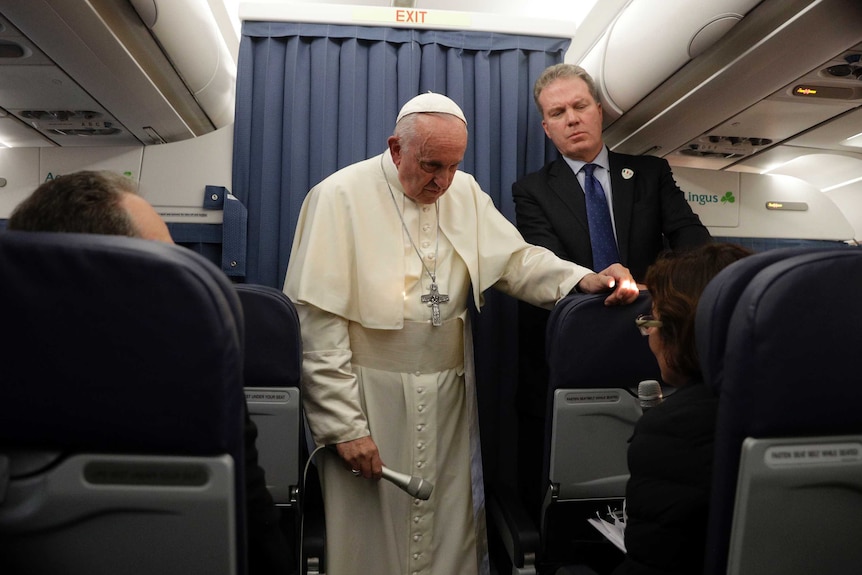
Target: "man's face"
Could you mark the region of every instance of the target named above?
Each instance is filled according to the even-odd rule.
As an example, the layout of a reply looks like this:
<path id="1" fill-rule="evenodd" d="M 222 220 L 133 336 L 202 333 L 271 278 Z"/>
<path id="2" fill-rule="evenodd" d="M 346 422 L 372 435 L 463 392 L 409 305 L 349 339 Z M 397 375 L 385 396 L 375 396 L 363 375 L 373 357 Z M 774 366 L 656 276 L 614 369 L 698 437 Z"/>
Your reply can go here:
<path id="1" fill-rule="evenodd" d="M 602 148 L 602 106 L 590 94 L 587 85 L 582 79 L 575 77 L 567 77 L 555 80 L 541 91 L 538 100 L 543 112 L 543 127 L 547 135 L 563 155 L 571 159 L 586 162 L 590 162 L 594 160 Z"/>
<path id="2" fill-rule="evenodd" d="M 451 184 L 458 167 L 463 158 L 467 143 L 467 131 L 463 122 L 454 116 L 446 115 L 439 116 L 422 114 L 417 120 L 415 141 L 402 143 L 398 137 L 392 136 L 388 142 L 393 161 L 398 168 L 398 176 L 406 195 L 420 204 L 432 204 L 443 195 Z"/>

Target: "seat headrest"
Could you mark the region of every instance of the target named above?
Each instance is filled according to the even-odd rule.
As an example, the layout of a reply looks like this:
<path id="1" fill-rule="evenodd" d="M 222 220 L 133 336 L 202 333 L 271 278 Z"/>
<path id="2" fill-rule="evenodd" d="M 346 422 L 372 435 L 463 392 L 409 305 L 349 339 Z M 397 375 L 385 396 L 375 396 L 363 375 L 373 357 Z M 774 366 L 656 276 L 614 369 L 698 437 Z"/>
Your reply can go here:
<path id="1" fill-rule="evenodd" d="M 567 297 L 554 308 L 547 325 L 547 344 L 546 355 L 548 362 L 551 388 L 625 388 L 636 387 L 641 379 L 660 379 L 660 370 L 646 339 L 639 332 L 634 322 L 638 315 L 651 313 L 651 298 L 647 292 L 641 292 L 634 303 L 623 306 L 605 306 L 604 301 L 606 295 L 575 294 Z"/>
<path id="2" fill-rule="evenodd" d="M 3 384 L 0 389 L 0 442 L 23 447 L 137 452 L 242 453 L 234 435 L 243 418 L 242 371 L 242 325 L 240 304 L 230 282 L 216 267 L 187 248 L 125 237 L 3 231 L 0 235 L 0 311 L 5 336 L 0 351 Z"/>
<path id="3" fill-rule="evenodd" d="M 820 250 L 816 248 L 781 248 L 754 254 L 735 262 L 719 272 L 707 286 L 700 298 L 696 314 L 695 336 L 697 349 L 705 383 L 720 391 L 723 379 L 723 359 L 726 347 L 726 335 L 731 316 L 742 292 L 746 288 L 753 277 L 764 268 L 776 262 L 798 255 Z"/>
<path id="4" fill-rule="evenodd" d="M 249 284 L 239 284 L 235 287 L 242 305 L 245 324 L 245 362 L 244 367 L 245 387 L 294 387 L 299 385 L 301 370 L 301 339 L 298 316 L 293 304 L 287 296 L 277 289 L 268 286 Z"/>
<path id="5" fill-rule="evenodd" d="M 862 285 L 862 251 L 855 248 L 813 252 L 784 259 L 765 268 L 756 275 L 742 293 L 728 325 L 725 376 L 721 401 L 733 407 L 735 421 L 746 422 L 744 433 L 755 438 L 786 435 L 855 433 L 862 431 L 858 408 L 862 400 L 862 386 L 857 385 L 858 353 L 862 346 L 862 299 L 856 296 L 856 287 Z"/>
<path id="6" fill-rule="evenodd" d="M 862 399 L 862 386 L 857 385 L 857 355 L 862 347 L 862 330 L 858 329 L 862 312 L 862 299 L 855 296 L 856 286 L 862 285 L 862 250 L 847 248 L 777 250 L 745 258 L 722 271 L 707 288 L 698 310 L 696 336 L 702 360 L 710 354 L 703 373 L 719 391 L 719 409 L 716 430 L 714 468 L 710 508 L 706 572 L 713 574 L 725 573 L 741 447 L 745 437 L 762 438 L 852 434 L 862 432 L 862 422 L 857 411 Z"/>

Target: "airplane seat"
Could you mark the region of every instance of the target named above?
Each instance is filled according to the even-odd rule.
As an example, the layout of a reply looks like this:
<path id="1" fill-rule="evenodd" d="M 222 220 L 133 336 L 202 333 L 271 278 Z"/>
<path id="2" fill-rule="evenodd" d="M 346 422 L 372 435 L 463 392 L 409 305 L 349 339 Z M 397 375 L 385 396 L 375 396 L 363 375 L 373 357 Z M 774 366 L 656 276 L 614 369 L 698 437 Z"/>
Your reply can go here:
<path id="1" fill-rule="evenodd" d="M 4 337 L 0 352 L 0 454 L 5 470 L 0 476 L 0 571 L 4 573 L 173 574 L 202 573 L 231 575 L 245 572 L 243 440 L 244 400 L 242 393 L 242 311 L 232 285 L 220 271 L 198 255 L 177 246 L 124 237 L 6 231 L 0 235 L 0 296 Z"/>
<path id="2" fill-rule="evenodd" d="M 266 473 L 268 488 L 277 505 L 290 508 L 296 506 L 302 465 L 301 409 L 299 386 L 301 371 L 301 341 L 298 316 L 292 302 L 280 291 L 268 286 L 238 283 L 235 287 L 243 308 L 245 332 L 244 388 L 250 414 L 258 430 L 257 446 L 261 465 Z"/>
<path id="3" fill-rule="evenodd" d="M 773 263 L 798 255 L 812 252 L 821 248 L 801 247 L 773 249 L 753 254 L 720 271 L 704 290 L 698 306 L 696 326 L 703 326 L 702 330 L 696 332 L 696 336 L 699 358 L 705 382 L 720 391 L 723 375 L 723 360 L 726 347 L 726 331 L 734 308 L 740 295 L 754 276 L 762 269 Z"/>
<path id="4" fill-rule="evenodd" d="M 759 574 L 845 573 L 862 571 L 862 552 L 856 539 L 862 527 L 862 424 L 859 414 L 862 387 L 856 384 L 857 356 L 862 340 L 858 322 L 862 314 L 862 299 L 854 297 L 853 289 L 862 283 L 862 251 L 851 249 L 825 250 L 800 250 L 772 260 L 754 255 L 728 267 L 712 281 L 701 300 L 696 323 L 697 346 L 702 358 L 718 340 L 725 348 L 721 359 L 703 367 L 711 385 L 719 384 L 719 406 L 715 442 L 715 456 L 705 563 L 705 574 Z"/>
<path id="5" fill-rule="evenodd" d="M 300 391 L 302 360 L 300 324 L 294 305 L 280 290 L 267 286 L 252 284 L 235 284 L 243 308 L 245 323 L 245 353 L 244 376 L 245 393 L 250 415 L 258 430 L 257 445 L 260 465 L 265 470 L 268 488 L 277 506 L 282 510 L 283 528 L 291 541 L 298 541 L 305 520 L 305 534 L 302 552 L 303 573 L 322 568 L 325 532 L 323 525 L 322 502 L 315 476 L 303 483 L 303 471 L 309 456 L 305 440 Z"/>
<path id="6" fill-rule="evenodd" d="M 648 292 L 641 292 L 636 302 L 627 306 L 605 307 L 603 295 L 573 294 L 556 305 L 548 321 L 546 353 L 549 369 L 549 382 L 545 440 L 536 448 L 544 451 L 542 471 L 542 501 L 538 526 L 528 519 L 533 513 L 520 507 L 518 497 L 495 491 L 489 499 L 489 509 L 507 547 L 507 551 L 519 573 L 552 572 L 565 566 L 590 560 L 592 554 L 618 553 L 586 521 L 599 510 L 607 510 L 608 503 L 619 505 L 624 497 L 628 473 L 627 458 L 628 441 L 641 411 L 635 390 L 642 379 L 660 379 L 660 369 L 647 343 L 635 326 L 637 315 L 650 313 L 651 301 Z"/>

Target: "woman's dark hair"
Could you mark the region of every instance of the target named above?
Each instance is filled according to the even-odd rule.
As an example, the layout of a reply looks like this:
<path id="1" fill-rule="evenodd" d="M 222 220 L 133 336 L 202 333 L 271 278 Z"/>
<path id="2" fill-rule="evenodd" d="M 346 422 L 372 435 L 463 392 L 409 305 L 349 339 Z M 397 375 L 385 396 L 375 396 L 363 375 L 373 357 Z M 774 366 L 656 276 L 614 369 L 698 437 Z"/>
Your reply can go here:
<path id="1" fill-rule="evenodd" d="M 653 300 L 653 310 L 662 322 L 662 327 L 657 330 L 662 342 L 665 362 L 671 368 L 688 379 L 703 379 L 696 347 L 694 330 L 696 309 L 702 293 L 709 282 L 723 269 L 734 262 L 751 254 L 750 250 L 734 244 L 716 242 L 689 250 L 665 253 L 648 269 L 645 280 Z"/>

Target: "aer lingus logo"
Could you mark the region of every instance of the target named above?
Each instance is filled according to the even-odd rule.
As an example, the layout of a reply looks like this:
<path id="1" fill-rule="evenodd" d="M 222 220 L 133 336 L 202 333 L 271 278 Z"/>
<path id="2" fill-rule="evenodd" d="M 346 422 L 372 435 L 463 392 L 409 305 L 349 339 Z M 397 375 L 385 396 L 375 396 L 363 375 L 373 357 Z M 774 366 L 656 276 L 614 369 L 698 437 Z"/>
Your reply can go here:
<path id="1" fill-rule="evenodd" d="M 720 202 L 723 204 L 731 204 L 735 202 L 735 198 L 734 194 L 730 191 L 727 191 L 723 197 L 721 197 Z"/>

